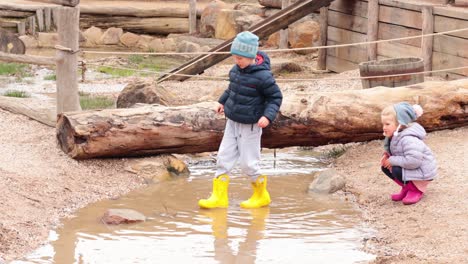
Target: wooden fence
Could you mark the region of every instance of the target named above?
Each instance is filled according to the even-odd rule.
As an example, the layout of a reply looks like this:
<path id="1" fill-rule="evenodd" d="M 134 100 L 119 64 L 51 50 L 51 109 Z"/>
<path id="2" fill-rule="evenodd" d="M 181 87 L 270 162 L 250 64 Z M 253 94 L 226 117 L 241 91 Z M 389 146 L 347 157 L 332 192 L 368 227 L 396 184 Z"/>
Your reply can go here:
<path id="1" fill-rule="evenodd" d="M 326 44 L 331 45 L 389 39 L 441 32 L 464 28 L 468 28 L 468 8 L 451 8 L 441 5 L 418 5 L 399 0 L 336 0 L 327 8 L 322 8 L 321 13 L 322 21 L 327 25 L 325 34 Z M 468 66 L 468 30 L 446 35 L 430 36 L 423 39 L 419 38 L 398 41 L 330 49 L 321 51 L 319 55 L 319 67 L 324 68 L 325 63 L 328 69 L 338 72 L 357 69 L 359 63 L 370 60 L 403 57 L 422 57 L 425 62 L 425 70 L 437 70 Z M 449 79 L 456 79 L 468 76 L 468 69 L 463 69 L 439 74 Z"/>
<path id="2" fill-rule="evenodd" d="M 77 72 L 79 44 L 79 9 L 77 6 L 80 0 L 53 0 L 52 2 L 61 5 L 54 9 L 56 13 L 56 21 L 59 43 L 56 47 L 57 52 L 55 57 L 49 57 L 25 55 L 19 55 L 0 52 L 0 61 L 24 63 L 42 65 L 56 65 L 57 103 L 57 114 L 65 112 L 81 110 L 78 91 L 78 77 Z M 39 6 L 32 6 L 38 10 L 45 10 Z M 29 12 L 27 9 L 23 11 Z M 1 7 L 5 4 L 0 4 Z"/>

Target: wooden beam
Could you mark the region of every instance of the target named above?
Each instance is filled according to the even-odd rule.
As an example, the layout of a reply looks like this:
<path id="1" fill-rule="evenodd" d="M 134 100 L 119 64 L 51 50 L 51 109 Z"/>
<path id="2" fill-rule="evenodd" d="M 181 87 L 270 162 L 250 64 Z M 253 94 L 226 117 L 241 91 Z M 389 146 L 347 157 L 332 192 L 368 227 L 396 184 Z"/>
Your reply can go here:
<path id="1" fill-rule="evenodd" d="M 329 55 L 327 55 L 327 69 L 331 70 L 331 71 L 340 73 L 346 71 L 359 69 L 359 65 L 356 63 L 339 58 Z"/>
<path id="2" fill-rule="evenodd" d="M 47 32 L 51 31 L 52 27 L 52 12 L 51 8 L 47 7 L 45 8 L 44 9 L 44 19 L 45 31 Z"/>
<path id="3" fill-rule="evenodd" d="M 51 57 L 36 56 L 30 55 L 22 55 L 0 52 L 0 61 L 31 64 L 40 65 L 55 65 L 55 59 Z"/>
<path id="4" fill-rule="evenodd" d="M 367 31 L 368 25 L 368 20 L 367 18 L 343 13 L 335 11 L 329 10 L 328 13 L 328 20 L 329 26 L 331 26 L 335 27 L 365 34 L 367 34 L 368 30 Z"/>
<path id="5" fill-rule="evenodd" d="M 58 7 L 58 26 L 57 30 L 59 38 L 59 45 L 71 49 L 72 52 L 61 50 L 57 51 L 56 83 L 57 85 L 57 113 L 61 113 L 71 111 L 80 111 L 81 109 L 78 91 L 78 74 L 77 70 L 78 60 L 78 55 L 76 52 L 79 48 L 79 7 Z"/>
<path id="6" fill-rule="evenodd" d="M 36 12 L 36 19 L 39 33 L 44 31 L 44 10 L 42 9 L 37 9 Z"/>
<path id="7" fill-rule="evenodd" d="M 289 45 L 288 44 L 288 38 L 289 32 L 287 28 L 283 29 L 281 29 L 280 32 L 279 48 L 282 49 L 287 49 Z M 290 0 L 282 0 L 281 2 L 281 6 L 283 10 L 287 8 L 289 5 Z"/>
<path id="8" fill-rule="evenodd" d="M 168 34 L 173 33 L 189 33 L 189 22 L 187 18 L 169 17 L 161 17 L 145 18 L 135 17 L 113 16 L 109 17 L 105 16 L 94 16 L 84 15 L 80 17 L 80 28 L 88 28 L 95 25 L 105 28 L 115 27 L 125 29 L 123 30 L 140 33 Z"/>
<path id="9" fill-rule="evenodd" d="M 74 7 L 78 5 L 80 2 L 80 0 L 49 0 L 49 2 L 51 2 L 55 4 L 66 6 Z"/>
<path id="10" fill-rule="evenodd" d="M 31 16 L 27 18 L 27 32 L 31 35 L 35 35 L 36 31 L 36 20 L 35 16 Z"/>
<path id="11" fill-rule="evenodd" d="M 17 26 L 17 30 L 19 35 L 22 36 L 26 34 L 26 23 L 25 21 L 21 21 Z"/>
<path id="12" fill-rule="evenodd" d="M 196 0 L 189 0 L 189 33 L 192 34 L 196 33 L 197 31 L 197 9 L 196 4 L 197 6 Z"/>
<path id="13" fill-rule="evenodd" d="M 437 32 L 441 32 L 453 30 L 458 29 L 468 28 L 468 20 L 459 19 L 440 16 L 435 16 L 434 19 L 434 31 Z M 466 31 L 462 31 L 454 33 L 449 34 L 450 36 L 454 36 L 466 39 L 468 39 L 468 30 L 464 30 Z"/>
<path id="14" fill-rule="evenodd" d="M 34 14 L 31 12 L 18 11 L 10 10 L 0 10 L 0 17 L 10 17 L 25 18 L 30 16 Z"/>
<path id="15" fill-rule="evenodd" d="M 328 26 L 329 8 L 327 7 L 324 7 L 320 8 L 320 16 L 319 20 L 320 28 L 320 45 L 322 46 L 326 46 L 328 37 L 327 34 L 328 30 Z M 326 62 L 327 53 L 327 49 L 321 49 L 318 51 L 317 68 L 319 70 L 326 70 L 327 67 Z"/>
<path id="16" fill-rule="evenodd" d="M 368 16 L 367 14 L 368 19 L 367 30 L 368 28 L 367 35 L 367 41 L 374 41 L 378 40 L 378 36 L 379 14 L 379 1 L 377 0 L 369 0 L 368 3 Z M 377 58 L 377 45 L 378 44 L 374 43 L 372 44 L 368 44 L 367 47 L 367 60 L 369 61 L 376 60 Z"/>
<path id="17" fill-rule="evenodd" d="M 332 2 L 330 6 L 330 10 L 337 11 L 345 14 L 357 16 L 365 18 L 367 17 L 368 10 L 368 6 L 367 2 L 355 0 L 352 1 L 348 0 L 336 0 Z"/>
<path id="18" fill-rule="evenodd" d="M 422 45 L 421 43 L 422 48 L 421 52 L 422 52 L 421 56 L 424 61 L 424 71 L 431 71 L 432 69 L 433 42 L 435 36 L 427 36 L 422 39 Z M 423 35 L 430 34 L 434 33 L 434 21 L 433 10 L 431 6 L 427 6 L 422 8 L 422 18 L 423 22 L 422 27 L 422 31 Z M 426 74 L 429 75 L 431 74 Z"/>
<path id="19" fill-rule="evenodd" d="M 396 24 L 412 28 L 421 29 L 422 25 L 422 20 L 420 12 L 393 7 L 381 5 L 379 7 L 379 21 L 388 23 L 392 24 Z"/>

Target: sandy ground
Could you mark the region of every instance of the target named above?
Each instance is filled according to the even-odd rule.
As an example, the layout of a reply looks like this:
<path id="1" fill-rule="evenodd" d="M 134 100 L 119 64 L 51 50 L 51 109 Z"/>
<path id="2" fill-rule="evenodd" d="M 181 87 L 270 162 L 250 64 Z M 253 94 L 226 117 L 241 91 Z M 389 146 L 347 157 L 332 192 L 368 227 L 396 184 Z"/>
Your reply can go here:
<path id="1" fill-rule="evenodd" d="M 334 167 L 347 178 L 346 190 L 342 193 L 343 197 L 356 204 L 362 211 L 362 221 L 377 231 L 375 236 L 363 239 L 363 248 L 377 255 L 376 263 L 465 263 L 468 258 L 467 203 L 468 184 L 463 180 L 466 176 L 468 127 L 430 133 L 427 142 L 434 152 L 439 164 L 439 176 L 429 188 L 427 194 L 419 204 L 408 206 L 390 201 L 389 194 L 399 189 L 380 172 L 379 161 L 382 151 L 381 141 L 355 144 L 350 144 L 347 152 L 335 162 Z M 61 218 L 72 216 L 77 209 L 99 200 L 118 197 L 145 185 L 145 180 L 124 170 L 129 159 L 97 159 L 85 161 L 76 161 L 68 157 L 56 146 L 55 129 L 41 124 L 26 117 L 0 110 L 0 141 L 2 154 L 0 158 L 0 251 L 0 263 L 16 259 L 32 251 L 46 241 L 49 231 L 59 224 Z M 176 94 L 182 93 L 187 101 L 191 98 L 193 102 L 216 98 L 227 84 L 219 81 L 165 83 L 164 86 Z M 300 88 L 316 91 L 330 91 L 346 89 L 361 89 L 360 81 L 319 81 L 299 83 L 281 83 L 282 91 Z M 225 74 L 230 67 L 229 63 L 218 65 L 206 71 L 211 75 Z M 342 73 L 336 77 L 358 76 L 358 71 Z M 209 87 L 214 92 L 202 93 L 193 87 Z M 193 91 L 193 98 L 187 96 L 186 91 Z M 273 59 L 278 62 L 281 55 Z M 302 56 L 302 60 L 313 59 Z"/>
<path id="2" fill-rule="evenodd" d="M 125 163 L 120 159 L 95 160 L 79 162 L 69 158 L 56 146 L 55 135 L 55 129 L 41 124 L 26 117 L 14 114 L 0 110 L 0 140 L 1 144 L 0 169 L 0 259 L 11 260 L 28 253 L 46 240 L 50 229 L 58 224 L 60 218 L 72 215 L 74 211 L 90 203 L 103 199 L 117 197 L 143 185 L 143 180 L 124 170 Z"/>

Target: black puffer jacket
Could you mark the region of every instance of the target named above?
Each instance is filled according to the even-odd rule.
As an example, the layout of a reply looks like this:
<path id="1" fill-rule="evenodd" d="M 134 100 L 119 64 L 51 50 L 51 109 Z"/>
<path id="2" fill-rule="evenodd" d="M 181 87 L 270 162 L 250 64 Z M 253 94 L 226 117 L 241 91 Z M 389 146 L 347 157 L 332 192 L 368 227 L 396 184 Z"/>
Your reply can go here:
<path id="1" fill-rule="evenodd" d="M 266 53 L 259 51 L 256 60 L 256 64 L 247 67 L 243 69 L 236 65 L 231 70 L 229 74 L 230 82 L 229 86 L 220 98 L 218 102 L 224 105 L 225 116 L 230 119 L 237 122 L 247 124 L 257 123 L 262 116 L 268 117 L 270 123 L 274 121 L 282 102 L 282 94 L 270 70 L 270 61 Z"/>

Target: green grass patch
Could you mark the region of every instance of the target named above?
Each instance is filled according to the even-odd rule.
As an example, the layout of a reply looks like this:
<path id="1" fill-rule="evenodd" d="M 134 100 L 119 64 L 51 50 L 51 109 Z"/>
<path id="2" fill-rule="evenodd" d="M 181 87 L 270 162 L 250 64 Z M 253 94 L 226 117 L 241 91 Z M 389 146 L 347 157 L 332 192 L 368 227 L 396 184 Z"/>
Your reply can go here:
<path id="1" fill-rule="evenodd" d="M 120 69 L 104 66 L 100 66 L 98 69 L 99 72 L 111 75 L 111 76 L 120 77 L 126 77 L 131 76 L 135 74 L 135 72 L 134 70 L 124 69 Z"/>
<path id="2" fill-rule="evenodd" d="M 44 77 L 44 80 L 51 80 L 56 81 L 56 75 L 54 74 L 50 75 L 48 75 Z"/>
<path id="3" fill-rule="evenodd" d="M 13 76 L 24 77 L 31 76 L 33 75 L 29 72 L 29 68 L 28 65 L 24 64 L 16 63 L 0 63 L 0 75 L 9 76 Z"/>
<path id="4" fill-rule="evenodd" d="M 336 146 L 329 150 L 324 153 L 324 156 L 327 158 L 335 159 L 341 156 L 347 151 L 347 147 L 343 146 Z"/>
<path id="5" fill-rule="evenodd" d="M 114 100 L 108 97 L 104 96 L 94 96 L 86 93 L 80 92 L 80 102 L 81 108 L 84 110 L 97 109 L 103 109 L 114 108 L 115 104 Z"/>
<path id="6" fill-rule="evenodd" d="M 27 92 L 23 91 L 13 90 L 7 90 L 4 94 L 4 96 L 12 97 L 25 98 L 31 97 L 30 96 Z"/>

